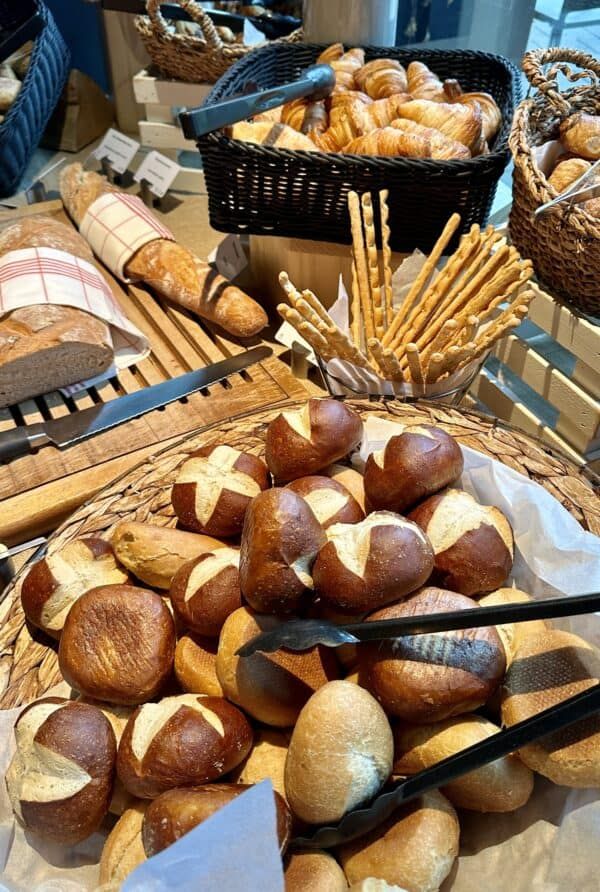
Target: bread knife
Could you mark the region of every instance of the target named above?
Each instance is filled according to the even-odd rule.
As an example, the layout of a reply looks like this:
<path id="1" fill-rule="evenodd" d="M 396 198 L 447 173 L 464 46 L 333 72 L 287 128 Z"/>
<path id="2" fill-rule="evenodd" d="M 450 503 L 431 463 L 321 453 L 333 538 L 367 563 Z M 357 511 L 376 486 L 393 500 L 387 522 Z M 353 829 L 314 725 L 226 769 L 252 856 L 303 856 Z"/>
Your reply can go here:
<path id="1" fill-rule="evenodd" d="M 163 382 L 60 418 L 0 432 L 0 462 L 6 462 L 40 447 L 49 444 L 64 448 L 173 402 L 201 389 L 218 382 L 272 355 L 272 349 L 267 346 L 260 346 L 245 352 Z"/>

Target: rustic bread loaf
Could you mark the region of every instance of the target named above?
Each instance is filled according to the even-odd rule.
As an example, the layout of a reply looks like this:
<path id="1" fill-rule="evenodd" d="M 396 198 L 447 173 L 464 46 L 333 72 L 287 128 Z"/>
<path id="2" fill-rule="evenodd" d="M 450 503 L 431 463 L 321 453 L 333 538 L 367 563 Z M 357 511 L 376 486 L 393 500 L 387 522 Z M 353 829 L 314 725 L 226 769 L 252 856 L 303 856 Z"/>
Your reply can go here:
<path id="1" fill-rule="evenodd" d="M 93 263 L 94 259 L 93 254 L 86 240 L 72 227 L 67 225 L 52 217 L 40 214 L 22 219 L 4 228 L 0 233 L 0 257 L 11 251 L 25 248 L 46 247 L 66 252 L 80 258 Z"/>

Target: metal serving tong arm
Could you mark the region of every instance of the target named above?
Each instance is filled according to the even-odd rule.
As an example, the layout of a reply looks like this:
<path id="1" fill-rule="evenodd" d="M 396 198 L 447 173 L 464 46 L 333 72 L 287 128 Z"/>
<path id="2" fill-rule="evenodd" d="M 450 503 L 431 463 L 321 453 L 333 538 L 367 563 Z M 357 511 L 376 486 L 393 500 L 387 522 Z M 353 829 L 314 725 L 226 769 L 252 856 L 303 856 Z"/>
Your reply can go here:
<path id="1" fill-rule="evenodd" d="M 315 100 L 323 99 L 332 91 L 335 84 L 335 75 L 332 68 L 324 63 L 308 67 L 297 80 L 278 87 L 238 96 L 216 104 L 189 109 L 178 114 L 184 135 L 187 139 L 196 139 L 213 131 L 231 125 L 299 98 L 310 96 Z"/>
<path id="2" fill-rule="evenodd" d="M 600 160 L 598 160 L 565 190 L 554 199 L 538 207 L 534 212 L 534 217 L 540 216 L 553 207 L 566 201 L 574 204 L 578 204 L 596 197 L 600 197 L 600 181 L 595 181 L 596 177 L 600 177 Z"/>
<path id="3" fill-rule="evenodd" d="M 401 805 L 435 788 L 443 787 L 451 781 L 511 753 L 549 733 L 555 732 L 600 710 L 600 684 L 596 685 L 515 725 L 469 747 L 402 781 L 392 790 L 377 797 L 369 807 L 348 813 L 337 826 L 328 826 L 318 829 L 311 837 L 302 837 L 292 840 L 293 845 L 300 848 L 330 848 L 365 834 L 382 823 Z"/>
<path id="4" fill-rule="evenodd" d="M 283 648 L 294 651 L 303 651 L 320 644 L 330 647 L 379 640 L 391 639 L 408 635 L 418 635 L 543 619 L 549 619 L 595 612 L 600 609 L 600 593 L 588 594 L 483 607 L 440 613 L 401 617 L 395 619 L 339 625 L 335 625 L 324 620 L 290 620 L 271 630 L 260 634 L 238 649 L 237 656 L 248 657 L 257 652 L 273 652 Z"/>

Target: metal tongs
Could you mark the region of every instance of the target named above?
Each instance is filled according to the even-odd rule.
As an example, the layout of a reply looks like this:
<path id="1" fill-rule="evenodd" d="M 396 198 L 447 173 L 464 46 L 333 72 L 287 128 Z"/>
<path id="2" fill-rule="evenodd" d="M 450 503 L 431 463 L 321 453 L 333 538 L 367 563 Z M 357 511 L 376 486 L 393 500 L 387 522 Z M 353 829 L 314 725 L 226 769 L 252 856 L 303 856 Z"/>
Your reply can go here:
<path id="1" fill-rule="evenodd" d="M 583 174 L 556 198 L 538 207 L 534 212 L 534 217 L 537 217 L 545 213 L 553 207 L 564 202 L 568 202 L 571 204 L 579 204 L 593 198 L 600 197 L 600 180 L 595 181 L 596 177 L 600 177 L 600 160 L 598 160 Z"/>

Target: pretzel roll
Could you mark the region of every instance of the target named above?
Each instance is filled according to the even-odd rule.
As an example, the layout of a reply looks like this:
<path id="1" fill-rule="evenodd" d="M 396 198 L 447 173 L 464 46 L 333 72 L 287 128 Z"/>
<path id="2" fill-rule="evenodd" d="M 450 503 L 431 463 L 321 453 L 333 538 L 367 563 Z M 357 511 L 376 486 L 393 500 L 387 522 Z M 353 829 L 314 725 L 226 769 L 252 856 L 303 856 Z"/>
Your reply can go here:
<path id="1" fill-rule="evenodd" d="M 220 637 L 216 663 L 217 676 L 227 698 L 240 706 L 255 719 L 271 726 L 287 727 L 294 724 L 302 708 L 312 694 L 338 674 L 337 663 L 332 652 L 321 646 L 300 652 L 281 650 L 272 653 L 256 653 L 249 657 L 240 658 L 235 654 L 241 646 L 262 632 L 277 627 L 283 621 L 275 617 L 258 614 L 246 607 L 242 607 L 231 615 L 224 624 Z"/>
<path id="2" fill-rule="evenodd" d="M 175 675 L 184 692 L 202 694 L 215 697 L 223 697 L 223 690 L 216 674 L 216 658 L 218 642 L 214 639 L 186 634 L 181 637 L 177 643 L 175 651 L 174 665 Z"/>
<path id="3" fill-rule="evenodd" d="M 356 470 L 343 464 L 335 463 L 323 470 L 324 474 L 332 478 L 342 484 L 353 496 L 360 506 L 363 511 L 365 511 L 365 500 L 364 479 L 363 475 Z"/>
<path id="4" fill-rule="evenodd" d="M 128 721 L 118 750 L 117 771 L 126 789 L 139 798 L 154 798 L 172 787 L 211 782 L 235 768 L 246 756 L 252 746 L 252 729 L 243 714 L 224 699 L 199 695 L 185 694 L 162 699 L 156 703 L 147 703 L 137 709 Z"/>
<path id="5" fill-rule="evenodd" d="M 101 887 L 105 884 L 112 884 L 119 889 L 121 884 L 134 869 L 146 860 L 141 834 L 144 812 L 148 803 L 136 800 L 134 805 L 125 810 L 106 839 L 101 855 L 99 869 L 99 880 Z"/>
<path id="6" fill-rule="evenodd" d="M 364 519 L 364 512 L 352 494 L 339 482 L 327 476 L 312 475 L 307 477 L 299 478 L 286 486 L 305 500 L 324 529 L 339 523 L 352 524 Z"/>
<path id="7" fill-rule="evenodd" d="M 420 501 L 453 483 L 460 477 L 463 469 L 463 455 L 457 441 L 442 429 L 431 425 L 419 425 L 405 428 L 401 434 L 392 437 L 381 451 L 371 453 L 367 459 L 364 476 L 364 485 L 368 504 L 373 509 L 383 509 L 404 513 Z"/>
<path id="8" fill-rule="evenodd" d="M 172 504 L 182 526 L 192 531 L 215 536 L 235 536 L 241 532 L 247 507 L 253 498 L 269 486 L 268 469 L 262 460 L 252 454 L 244 453 L 227 445 L 214 444 L 197 451 L 181 465 L 171 493 Z"/>
<path id="9" fill-rule="evenodd" d="M 316 590 L 323 602 L 341 611 L 352 613 L 363 613 L 377 608 L 403 597 L 423 585 L 431 575 L 434 557 L 431 545 L 418 526 L 391 512 L 381 511 L 369 515 L 362 522 L 353 524 L 335 524 L 327 529 L 328 542 L 320 550 L 313 566 L 313 577 Z"/>
<path id="10" fill-rule="evenodd" d="M 313 851 L 298 851 L 291 854 L 285 866 L 285 892 L 347 892 L 348 885 L 343 871 L 335 859 L 328 852 L 315 850 Z"/>
<path id="11" fill-rule="evenodd" d="M 363 668 L 365 682 L 387 713 L 415 723 L 427 723 L 474 710 L 484 704 L 497 688 L 505 672 L 505 656 L 501 641 L 494 626 L 438 633 L 410 636 L 379 642 L 377 646 L 365 648 Z M 370 615 L 366 621 L 372 621 L 474 608 L 478 604 L 464 596 L 428 586 L 401 603 L 389 606 Z"/>
<path id="12" fill-rule="evenodd" d="M 143 819 L 142 838 L 145 851 L 148 857 L 156 854 L 174 843 L 182 836 L 250 788 L 251 785 L 222 783 L 191 787 L 182 787 L 170 790 L 164 793 L 148 805 Z M 291 814 L 284 799 L 274 791 L 277 820 L 277 831 L 281 854 L 285 851 L 291 835 Z"/>
<path id="13" fill-rule="evenodd" d="M 283 731 L 267 728 L 262 728 L 257 731 L 252 749 L 243 763 L 237 767 L 231 775 L 231 780 L 236 783 L 247 784 L 256 784 L 266 779 L 270 780 L 275 791 L 285 797 L 284 772 L 289 740 L 289 734 Z"/>
<path id="14" fill-rule="evenodd" d="M 109 704 L 81 696 L 77 702 L 88 703 L 98 708 L 108 720 L 113 730 L 117 748 L 128 720 L 132 713 L 134 708 L 130 706 L 121 706 Z M 109 809 L 110 814 L 120 816 L 137 801 L 123 786 L 118 777 L 115 777 Z"/>
<path id="15" fill-rule="evenodd" d="M 227 617 L 242 604 L 239 580 L 239 550 L 226 547 L 205 554 L 183 565 L 173 578 L 169 594 L 175 613 L 184 625 L 196 634 L 209 637 L 217 637 Z"/>
<path id="16" fill-rule="evenodd" d="M 99 826 L 108 810 L 114 774 L 116 747 L 114 734 L 109 722 L 99 709 L 88 704 L 51 697 L 33 702 L 21 712 L 15 724 L 16 751 L 6 773 L 7 790 L 13 810 L 25 828 L 42 837 L 63 844 L 74 845 L 92 834 Z"/>
<path id="17" fill-rule="evenodd" d="M 60 641 L 58 657 L 61 673 L 68 683 L 83 694 L 96 699 L 124 705 L 136 705 L 154 697 L 163 687 L 172 669 L 176 639 L 173 618 L 160 596 L 151 591 L 132 586 L 110 585 L 93 589 L 80 597 L 68 614 Z"/>
<path id="18" fill-rule="evenodd" d="M 247 512 L 242 535 L 239 572 L 241 591 L 248 602 L 255 610 L 265 613 L 284 614 L 296 611 L 307 599 L 313 588 L 311 569 L 315 556 L 325 541 L 324 531 L 304 499 L 289 489 L 275 488 L 262 493 L 253 500 Z"/>
<path id="19" fill-rule="evenodd" d="M 28 572 L 22 584 L 21 599 L 25 614 L 31 623 L 55 638 L 59 638 L 68 612 L 79 597 L 87 591 L 100 585 L 125 584 L 129 578 L 127 572 L 118 566 L 110 543 L 98 538 L 83 538 L 69 542 L 59 550 L 37 561 Z"/>
<path id="20" fill-rule="evenodd" d="M 495 627 L 504 647 L 508 669 L 515 656 L 520 644 L 526 637 L 543 632 L 549 628 L 549 624 L 544 620 L 534 620 L 526 622 L 506 623 Z M 488 607 L 514 603 L 528 602 L 532 600 L 530 595 L 516 588 L 501 588 L 479 599 L 478 603 L 480 607 Z"/>
<path id="21" fill-rule="evenodd" d="M 266 434 L 266 462 L 277 481 L 286 482 L 302 477 L 315 474 L 350 453 L 360 442 L 362 435 L 362 421 L 357 413 L 338 400 L 327 399 L 310 399 L 301 409 L 281 412 L 269 425 Z"/>
<path id="22" fill-rule="evenodd" d="M 600 652 L 586 641 L 575 635 L 555 629 L 545 629 L 520 641 L 516 655 L 506 675 L 502 691 L 502 723 L 510 726 L 600 683 Z M 519 749 L 519 756 L 525 764 L 557 784 L 579 788 L 600 786 L 600 716 L 592 716 Z"/>
<path id="23" fill-rule="evenodd" d="M 434 579 L 437 584 L 464 595 L 475 596 L 492 591 L 503 585 L 512 569 L 514 550 L 512 528 L 504 515 L 497 507 L 481 505 L 467 492 L 451 489 L 430 497 L 407 515 L 427 534 L 435 553 Z"/>
<path id="24" fill-rule="evenodd" d="M 441 722 L 425 725 L 398 724 L 394 729 L 395 754 L 394 761 L 394 775 L 412 775 L 433 765 L 501 731 L 498 726 L 479 715 L 466 715 L 449 718 Z M 533 790 L 533 774 L 516 755 L 508 755 L 466 774 L 443 787 L 442 791 L 455 806 L 480 812 L 509 812 L 521 807 L 527 802 Z"/>

